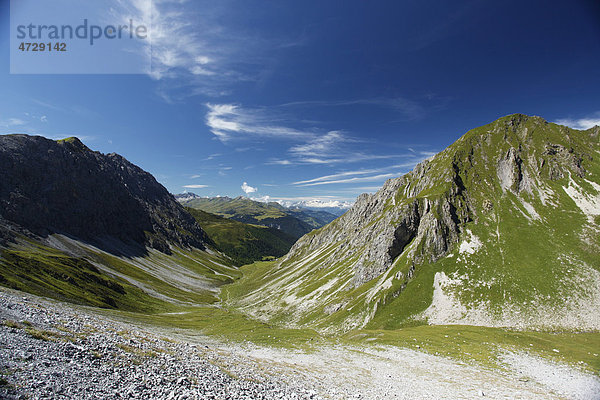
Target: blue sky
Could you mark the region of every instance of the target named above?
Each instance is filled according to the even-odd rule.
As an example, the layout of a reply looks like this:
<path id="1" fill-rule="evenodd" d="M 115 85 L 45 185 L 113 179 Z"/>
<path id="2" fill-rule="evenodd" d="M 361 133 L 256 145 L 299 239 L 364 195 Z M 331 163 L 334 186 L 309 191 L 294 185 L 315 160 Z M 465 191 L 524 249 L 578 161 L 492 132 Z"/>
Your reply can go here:
<path id="1" fill-rule="evenodd" d="M 510 113 L 523 112 L 584 129 L 600 121 L 600 7 L 596 1 L 377 1 L 210 1 L 154 0 L 149 15 L 146 0 L 121 0 L 120 18 L 151 19 L 152 69 L 143 74 L 80 74 L 26 75 L 10 74 L 9 1 L 0 0 L 0 49 L 4 55 L 0 68 L 0 133 L 29 133 L 54 138 L 77 136 L 95 151 L 119 153 L 151 173 L 174 194 L 187 190 L 203 196 L 228 195 L 285 200 L 314 199 L 351 203 L 359 193 L 375 191 L 388 178 L 403 175 L 419 161 L 445 148 L 468 130 Z M 48 22 L 61 17 L 49 14 Z"/>

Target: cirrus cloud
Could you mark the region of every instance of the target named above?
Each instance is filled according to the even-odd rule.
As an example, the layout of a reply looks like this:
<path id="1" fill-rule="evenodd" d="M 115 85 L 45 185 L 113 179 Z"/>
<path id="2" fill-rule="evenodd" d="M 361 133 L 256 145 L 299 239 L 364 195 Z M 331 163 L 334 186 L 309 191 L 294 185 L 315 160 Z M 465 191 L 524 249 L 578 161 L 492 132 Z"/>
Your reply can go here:
<path id="1" fill-rule="evenodd" d="M 556 120 L 555 123 L 560 125 L 564 125 L 574 129 L 581 130 L 586 130 L 594 127 L 595 126 L 600 126 L 600 111 L 592 117 L 583 118 L 579 119 L 574 119 L 568 118 Z"/>
<path id="2" fill-rule="evenodd" d="M 199 184 L 192 184 L 190 185 L 184 185 L 183 188 L 192 189 L 196 189 L 205 188 L 209 187 L 209 185 Z"/>
<path id="3" fill-rule="evenodd" d="M 267 137 L 276 138 L 299 139 L 313 137 L 315 134 L 309 131 L 304 131 L 292 128 L 276 123 L 276 117 L 270 115 L 260 108 L 246 108 L 233 104 L 214 104 L 206 103 L 208 110 L 206 117 L 206 124 L 217 138 L 223 142 L 226 142 L 236 138 L 251 137 Z"/>

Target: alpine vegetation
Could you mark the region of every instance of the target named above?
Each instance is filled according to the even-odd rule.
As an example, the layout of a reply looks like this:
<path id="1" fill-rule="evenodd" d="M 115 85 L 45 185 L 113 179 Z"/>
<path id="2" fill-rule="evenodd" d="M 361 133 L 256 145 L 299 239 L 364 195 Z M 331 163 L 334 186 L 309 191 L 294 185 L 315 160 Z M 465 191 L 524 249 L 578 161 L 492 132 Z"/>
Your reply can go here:
<path id="1" fill-rule="evenodd" d="M 259 283 L 248 287 L 232 304 L 255 317 L 287 326 L 315 327 L 323 331 L 346 331 L 358 328 L 395 328 L 419 324 L 457 324 L 536 329 L 600 330 L 600 266 L 598 256 L 600 249 L 600 127 L 581 131 L 550 123 L 541 118 L 514 114 L 470 131 L 445 150 L 418 165 L 405 176 L 388 180 L 376 194 L 360 196 L 350 211 L 332 223 L 301 238 L 285 257 L 264 270 Z"/>

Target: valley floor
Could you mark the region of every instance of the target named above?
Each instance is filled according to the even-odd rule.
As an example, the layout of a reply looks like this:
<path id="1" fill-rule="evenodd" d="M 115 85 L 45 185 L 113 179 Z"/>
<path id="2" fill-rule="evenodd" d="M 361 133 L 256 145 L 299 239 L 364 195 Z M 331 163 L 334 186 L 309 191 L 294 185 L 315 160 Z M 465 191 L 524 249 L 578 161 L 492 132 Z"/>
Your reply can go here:
<path id="1" fill-rule="evenodd" d="M 0 287 L 0 398 L 71 399 L 126 398 L 181 399 L 464 399 L 482 398 L 503 399 L 600 399 L 600 378 L 584 371 L 519 352 L 502 352 L 501 369 L 493 369 L 407 349 L 390 346 L 341 344 L 332 342 L 307 350 L 292 350 L 245 343 L 232 343 L 201 335 L 198 331 L 159 327 L 137 323 L 117 314 L 106 313 L 95 309 L 52 301 Z"/>

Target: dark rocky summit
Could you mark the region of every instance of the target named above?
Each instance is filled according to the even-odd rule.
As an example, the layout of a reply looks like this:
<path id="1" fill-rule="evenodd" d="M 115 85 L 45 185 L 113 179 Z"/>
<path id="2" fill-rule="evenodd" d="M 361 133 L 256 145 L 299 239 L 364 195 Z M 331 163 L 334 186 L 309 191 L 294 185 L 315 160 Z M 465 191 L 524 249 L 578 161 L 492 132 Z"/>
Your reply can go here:
<path id="1" fill-rule="evenodd" d="M 0 233 L 0 245 L 17 232 L 29 235 L 45 236 L 55 233 L 60 233 L 86 241 L 112 252 L 122 252 L 125 244 L 135 252 L 144 252 L 146 246 L 170 254 L 170 244 L 182 247 L 193 247 L 202 249 L 211 241 L 194 219 L 153 176 L 115 153 L 108 154 L 92 151 L 76 138 L 72 138 L 56 141 L 37 136 L 19 135 L 2 135 L 0 139 Z"/>

